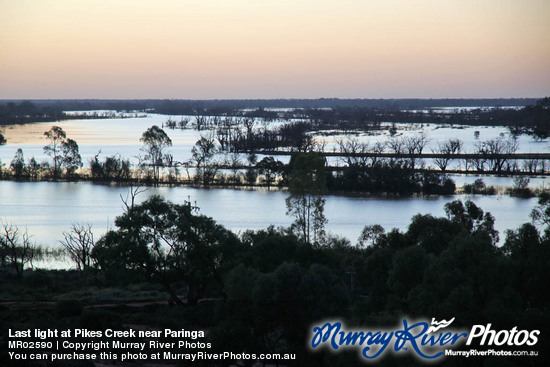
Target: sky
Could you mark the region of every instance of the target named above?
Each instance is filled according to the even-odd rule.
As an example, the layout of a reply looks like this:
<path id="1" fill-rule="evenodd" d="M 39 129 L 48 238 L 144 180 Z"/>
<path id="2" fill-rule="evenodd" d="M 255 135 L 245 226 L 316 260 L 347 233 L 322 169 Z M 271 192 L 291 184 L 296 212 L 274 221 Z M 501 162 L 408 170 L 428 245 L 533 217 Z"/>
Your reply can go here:
<path id="1" fill-rule="evenodd" d="M 0 99 L 112 98 L 117 99 L 161 98 L 186 99 L 299 98 L 461 98 L 542 97 L 550 95 L 550 1 L 544 0 L 176 0 L 0 0 Z"/>

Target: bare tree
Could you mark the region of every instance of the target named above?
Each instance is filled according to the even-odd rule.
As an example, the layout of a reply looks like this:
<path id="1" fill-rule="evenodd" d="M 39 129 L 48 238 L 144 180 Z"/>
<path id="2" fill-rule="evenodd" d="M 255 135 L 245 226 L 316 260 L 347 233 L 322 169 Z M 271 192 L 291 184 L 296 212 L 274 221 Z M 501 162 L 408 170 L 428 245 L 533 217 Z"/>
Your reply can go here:
<path id="1" fill-rule="evenodd" d="M 376 154 L 380 154 L 384 153 L 386 146 L 386 142 L 376 142 L 372 148 L 372 152 Z M 371 157 L 371 166 L 373 167 L 380 163 L 382 163 L 386 160 L 383 158 L 379 157 L 375 155 Z"/>
<path id="2" fill-rule="evenodd" d="M 509 159 L 509 155 L 515 153 L 519 147 L 519 143 L 515 139 L 511 138 L 506 139 L 502 136 L 498 138 L 475 143 L 475 153 L 479 155 L 481 159 L 487 162 L 491 171 L 501 172 Z M 478 169 L 483 168 L 478 165 Z"/>
<path id="3" fill-rule="evenodd" d="M 415 136 L 409 137 L 403 137 L 403 147 L 405 151 L 409 156 L 409 159 L 411 167 L 414 168 L 416 163 L 416 159 L 415 155 L 422 154 L 423 150 L 429 141 L 425 132 L 421 132 Z"/>
<path id="4" fill-rule="evenodd" d="M 30 241 L 27 231 L 21 233 L 18 227 L 14 225 L 1 222 L 0 237 L 0 248 L 2 251 L 4 257 L 3 261 L 12 265 L 18 278 L 21 278 L 25 267 L 28 263 L 32 265 L 32 261 L 36 253 L 36 249 Z"/>
<path id="5" fill-rule="evenodd" d="M 460 153 L 464 144 L 461 140 L 451 138 L 442 142 L 438 142 L 438 149 L 433 153 L 443 154 L 447 156 L 434 158 L 434 162 L 441 171 L 445 171 L 448 165 L 452 159 L 452 156 Z"/>
<path id="6" fill-rule="evenodd" d="M 254 136 L 253 131 L 255 126 L 257 122 L 254 117 L 244 117 L 240 120 L 242 124 L 246 130 L 246 140 L 247 150 L 248 152 L 252 152 L 254 148 Z"/>
<path id="7" fill-rule="evenodd" d="M 207 123 L 207 117 L 205 114 L 205 110 L 204 108 L 200 106 L 196 106 L 194 109 L 195 115 L 195 122 L 196 128 L 199 132 L 200 131 L 204 128 Z"/>
<path id="8" fill-rule="evenodd" d="M 135 199 L 138 195 L 147 191 L 148 190 L 140 185 L 139 185 L 135 187 L 130 185 L 130 189 L 126 196 L 126 198 L 123 198 L 121 194 L 120 196 L 121 200 L 123 202 L 125 213 L 129 212 L 129 210 L 135 206 Z"/>
<path id="9" fill-rule="evenodd" d="M 355 166 L 366 166 L 367 162 L 367 158 L 360 155 L 369 152 L 369 143 L 361 143 L 358 139 L 353 137 L 350 137 L 345 140 L 342 139 L 337 141 L 338 146 L 340 151 L 343 155 L 342 161 L 350 167 Z"/>
<path id="10" fill-rule="evenodd" d="M 224 151 L 228 150 L 231 146 L 232 138 L 232 131 L 233 119 L 230 117 L 226 117 L 221 120 L 220 126 L 216 130 L 216 137 L 220 146 L 220 151 Z"/>
<path id="11" fill-rule="evenodd" d="M 91 267 L 92 264 L 91 253 L 95 244 L 91 224 L 78 224 L 74 223 L 71 228 L 70 232 L 63 232 L 64 240 L 60 241 L 68 253 L 70 258 L 76 263 L 79 270 L 85 270 Z"/>
<path id="12" fill-rule="evenodd" d="M 400 138 L 395 137 L 391 137 L 386 143 L 386 145 L 392 153 L 397 154 L 395 155 L 402 154 L 404 151 L 404 140 Z"/>

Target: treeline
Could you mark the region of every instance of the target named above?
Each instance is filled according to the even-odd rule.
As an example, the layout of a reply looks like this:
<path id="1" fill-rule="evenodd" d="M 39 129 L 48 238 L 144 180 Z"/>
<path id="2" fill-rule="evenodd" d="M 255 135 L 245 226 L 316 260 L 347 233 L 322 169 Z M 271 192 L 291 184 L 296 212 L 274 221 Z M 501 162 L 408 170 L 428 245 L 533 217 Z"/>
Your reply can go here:
<path id="1" fill-rule="evenodd" d="M 466 98 L 460 99 L 350 99 L 332 98 L 320 98 L 318 99 L 227 99 L 205 100 L 159 99 L 133 99 L 127 100 L 119 99 L 115 100 L 109 99 L 83 99 L 31 100 L 31 102 L 45 106 L 58 104 L 63 106 L 65 110 L 80 110 L 103 109 L 130 110 L 155 109 L 162 105 L 166 107 L 170 105 L 180 108 L 186 108 L 190 105 L 201 105 L 206 108 L 215 107 L 230 107 L 239 109 L 248 108 L 322 108 L 345 107 L 361 107 L 395 109 L 412 109 L 436 107 L 475 107 L 498 106 L 523 106 L 535 104 L 536 98 L 500 98 L 470 99 Z M 15 102 L 22 102 L 18 100 L 0 100 L 0 103 Z"/>
<path id="2" fill-rule="evenodd" d="M 77 142 L 67 137 L 64 131 L 56 125 L 49 130 L 43 134 L 49 139 L 49 144 L 44 147 L 44 152 L 51 157 L 50 161 L 39 162 L 33 157 L 25 160 L 23 149 L 18 149 L 8 166 L 0 162 L 0 179 L 31 181 L 64 179 L 69 180 L 90 180 L 103 183 L 169 185 L 185 184 L 206 187 L 216 186 L 235 187 L 289 187 L 289 179 L 296 168 L 294 162 L 300 160 L 320 169 L 324 184 L 323 189 L 330 193 L 409 196 L 414 195 L 450 195 L 456 192 L 456 184 L 444 173 L 454 156 L 460 150 L 461 142 L 451 139 L 440 146 L 444 151 L 448 147 L 451 154 L 448 158 L 434 159 L 440 170 L 426 168 L 423 161 L 413 155 L 423 151 L 426 140 L 423 136 L 392 139 L 390 148 L 405 154 L 394 157 L 362 156 L 361 152 L 368 151 L 368 144 L 363 144 L 353 139 L 339 142 L 341 166 L 328 165 L 323 152 L 315 151 L 313 142 L 304 134 L 303 142 L 289 142 L 304 148 L 293 152 L 289 163 L 285 164 L 271 156 L 265 156 L 260 161 L 254 153 L 242 154 L 224 152 L 213 137 L 201 137 L 192 149 L 192 159 L 188 162 L 176 162 L 167 149 L 173 144 L 167 134 L 156 125 L 144 131 L 141 140 L 143 144 L 136 166 L 120 155 L 102 156 L 100 152 L 89 160 L 89 170 L 80 170 L 83 166 Z M 523 170 L 508 158 L 494 155 L 516 147 L 513 140 L 506 141 L 501 138 L 480 143 L 477 158 L 468 158 L 464 163 L 465 167 L 475 168 L 476 172 L 525 173 L 544 173 L 546 164 L 537 160 L 525 161 Z M 528 188 L 529 178 L 518 177 L 510 194 L 525 197 L 534 195 L 534 191 Z M 464 187 L 465 193 L 485 193 L 494 194 L 496 190 L 483 190 Z M 288 124 L 280 127 L 289 131 L 300 124 Z M 247 149 L 254 151 L 253 146 L 243 145 Z M 295 139 L 296 134 L 289 134 L 289 139 Z M 384 144 L 378 143 L 377 147 L 382 150 Z M 250 143 L 250 136 L 242 142 Z M 248 135 L 243 133 L 236 137 Z"/>
<path id="3" fill-rule="evenodd" d="M 329 109 L 305 109 L 301 111 L 304 118 L 309 121 L 312 129 L 325 130 L 336 129 L 345 130 L 359 130 L 366 131 L 380 128 L 381 123 L 413 123 L 424 124 L 429 123 L 455 125 L 490 126 L 505 126 L 510 128 L 511 132 L 515 134 L 528 133 L 539 139 L 544 139 L 550 136 L 550 96 L 537 101 L 532 105 L 528 105 L 521 108 L 488 108 L 466 109 L 457 108 L 451 111 L 443 111 L 436 109 L 417 110 L 373 108 L 369 107 L 337 107 Z"/>
<path id="4" fill-rule="evenodd" d="M 116 117 L 121 118 L 128 116 L 119 114 L 112 112 L 106 112 L 100 113 L 96 112 L 75 114 L 67 113 L 68 109 L 62 103 L 48 104 L 41 105 L 28 101 L 23 101 L 18 103 L 14 102 L 8 102 L 4 104 L 0 104 L 0 126 L 4 125 L 21 124 L 37 122 L 52 122 L 71 119 L 97 119 L 112 118 Z M 0 134 L 0 145 L 5 143 L 2 134 Z"/>
<path id="5" fill-rule="evenodd" d="M 20 124 L 32 122 L 44 122 L 57 121 L 62 119 L 66 119 L 66 115 L 60 105 L 50 105 L 40 106 L 29 101 L 23 101 L 18 103 L 14 102 L 8 102 L 4 104 L 0 103 L 0 125 L 16 124 Z"/>
<path id="6" fill-rule="evenodd" d="M 223 126 L 225 131 L 235 125 L 227 121 L 231 117 L 258 118 L 267 123 L 276 119 L 301 120 L 299 127 L 307 132 L 330 130 L 348 131 L 352 130 L 369 131 L 381 128 L 382 123 L 425 123 L 485 126 L 508 126 L 513 134 L 528 133 L 539 139 L 544 139 L 550 136 L 550 98 L 547 97 L 517 109 L 499 108 L 457 109 L 453 111 L 441 111 L 434 107 L 441 102 L 430 100 L 424 100 L 431 107 L 396 107 L 390 103 L 375 104 L 369 103 L 345 104 L 336 103 L 316 106 L 310 106 L 302 100 L 295 100 L 287 110 L 273 111 L 266 105 L 233 100 L 198 101 L 184 100 L 141 100 L 131 101 L 93 100 L 41 101 L 0 104 L 0 124 L 6 124 L 45 121 L 55 121 L 72 117 L 62 111 L 103 109 L 121 111 L 143 111 L 171 115 L 180 115 L 195 116 L 193 124 L 197 130 Z M 284 140 L 283 131 L 269 131 L 265 128 L 263 133 L 254 132 L 254 139 L 259 147 L 271 147 L 282 144 L 276 140 Z M 246 149 L 251 149 L 250 132 L 246 131 L 248 135 L 235 141 L 236 149 L 243 149 L 243 139 Z M 186 128 L 190 120 L 176 122 L 169 119 L 166 125 L 171 128 Z M 480 100 L 464 100 L 461 106 L 475 104 Z M 86 115 L 77 118 L 97 118 L 102 116 Z M 513 105 L 517 105 L 518 100 L 500 100 L 509 102 Z M 454 100 L 444 100 L 448 102 L 459 102 Z"/>
<path id="7" fill-rule="evenodd" d="M 539 198 L 539 203 L 532 213 L 533 222 L 542 225 L 542 234 L 531 222 L 505 232 L 502 246 L 498 246 L 499 234 L 494 228 L 494 217 L 471 202 L 455 201 L 445 204 L 445 217 L 419 214 L 413 217 L 407 231 L 387 230 L 377 225 L 366 226 L 355 245 L 345 238 L 329 237 L 322 243 L 312 244 L 284 228 L 247 231 L 237 236 L 208 217 L 197 214 L 197 209 L 189 203 L 175 204 L 155 195 L 138 205 L 128 200 L 125 213 L 114 220 L 116 227 L 92 245 L 83 241 L 81 256 L 72 258 L 81 270 L 80 284 L 92 284 L 96 287 L 118 287 L 127 283 L 154 282 L 162 286 L 174 304 L 181 306 L 181 313 L 168 309 L 162 312 L 179 316 L 161 321 L 163 326 L 182 325 L 208 330 L 208 341 L 212 343 L 212 350 L 253 351 L 260 353 L 297 353 L 296 366 L 354 366 L 361 358 L 358 353 L 330 353 L 311 351 L 306 347 L 312 326 L 336 318 L 350 327 L 363 328 L 374 325 L 390 328 L 405 317 L 443 320 L 454 316 L 453 328 L 492 323 L 492 330 L 547 330 L 550 326 L 549 301 L 546 295 L 550 256 L 550 197 L 546 194 Z M 549 337 L 542 331 L 535 349 L 539 351 L 537 366 L 548 363 Z M 113 315 L 96 313 L 96 324 L 110 326 Z M 399 364 L 414 365 L 421 363 L 409 355 L 399 359 Z M 460 366 L 463 360 L 445 359 L 446 364 Z M 47 288 L 52 284 L 43 280 L 38 286 Z M 392 364 L 392 356 L 386 355 L 384 361 Z M 515 356 L 515 363 L 529 363 Z M 149 306 L 147 313 L 161 308 Z M 2 277 L 9 279 L 7 267 Z M 24 272 L 22 279 L 32 274 Z"/>

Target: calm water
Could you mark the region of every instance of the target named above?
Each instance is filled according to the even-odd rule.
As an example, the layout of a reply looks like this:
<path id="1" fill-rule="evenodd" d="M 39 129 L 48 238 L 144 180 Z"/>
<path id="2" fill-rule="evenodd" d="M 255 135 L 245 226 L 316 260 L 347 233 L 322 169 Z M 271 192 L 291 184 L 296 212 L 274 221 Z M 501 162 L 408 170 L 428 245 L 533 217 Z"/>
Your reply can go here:
<path id="1" fill-rule="evenodd" d="M 57 246 L 63 231 L 68 231 L 74 222 L 92 224 L 97 239 L 109 228 L 114 228 L 114 218 L 122 213 L 122 198 L 127 196 L 128 188 L 82 183 L 60 183 L 46 182 L 32 183 L 0 182 L 0 220 L 13 223 L 21 228 L 26 228 L 36 242 L 50 246 Z M 483 209 L 492 213 L 496 219 L 496 227 L 502 235 L 505 229 L 515 229 L 521 224 L 529 221 L 529 213 L 536 203 L 536 199 L 519 199 L 506 196 L 460 196 L 429 198 L 388 199 L 372 198 L 352 198 L 337 196 L 327 196 L 325 210 L 328 221 L 327 230 L 331 233 L 346 237 L 354 243 L 365 225 L 380 224 L 387 230 L 393 228 L 406 229 L 412 216 L 418 213 L 444 216 L 443 205 L 456 198 L 472 200 Z M 223 189 L 199 189 L 178 187 L 174 188 L 150 188 L 138 197 L 141 202 L 151 195 L 159 194 L 174 202 L 181 203 L 189 198 L 200 207 L 200 213 L 212 217 L 219 223 L 236 232 L 248 229 L 262 229 L 270 225 L 289 226 L 292 220 L 285 215 L 285 192 L 252 191 Z"/>
<path id="2" fill-rule="evenodd" d="M 122 187 L 97 185 L 89 183 L 54 183 L 48 182 L 30 183 L 0 182 L 0 221 L 12 223 L 28 230 L 36 243 L 57 247 L 64 231 L 68 231 L 73 223 L 91 223 L 97 238 L 108 229 L 114 227 L 114 218 L 122 213 L 121 197 L 126 197 L 129 189 Z M 479 196 L 463 196 L 428 198 L 388 199 L 371 198 L 354 198 L 327 196 L 325 210 L 328 221 L 327 230 L 334 234 L 346 237 L 354 244 L 364 225 L 379 224 L 388 230 L 395 227 L 405 231 L 412 216 L 418 213 L 444 216 L 443 205 L 456 198 L 473 200 L 486 211 L 493 213 L 502 239 L 504 229 L 514 229 L 523 223 L 529 221 L 529 214 L 536 203 L 536 199 L 519 199 L 502 196 L 483 197 Z M 160 125 L 167 120 L 167 116 L 152 114 L 143 118 L 80 120 L 10 126 L 2 129 L 9 143 L 0 147 L 0 163 L 8 165 L 17 149 L 22 147 L 26 160 L 33 156 L 40 161 L 48 159 L 43 153 L 42 147 L 48 143 L 42 134 L 55 124 L 61 126 L 69 137 L 77 141 L 85 163 L 101 150 L 102 156 L 118 154 L 135 162 L 142 145 L 139 140 L 143 132 L 152 125 Z M 212 217 L 220 223 L 236 232 L 248 229 L 262 229 L 270 225 L 289 226 L 292 220 L 285 215 L 285 192 L 230 190 L 210 190 L 187 188 L 151 188 L 137 198 L 139 202 L 151 195 L 160 194 L 172 201 L 180 203 L 189 198 L 201 208 L 201 213 Z M 456 129 L 432 125 L 414 126 L 398 125 L 400 136 L 416 135 L 423 129 L 430 140 L 426 152 L 436 148 L 438 141 L 454 137 L 464 141 L 466 151 L 471 151 L 475 142 L 474 131 L 480 131 L 480 141 L 508 135 L 506 128 L 474 127 L 463 127 Z M 191 148 L 201 135 L 195 130 L 166 130 L 174 144 L 170 150 L 176 161 L 188 161 L 191 157 Z M 521 152 L 548 152 L 548 142 L 535 142 L 527 136 L 520 136 L 519 143 Z M 512 186 L 512 179 L 504 177 L 485 177 L 486 185 Z M 359 141 L 371 143 L 388 140 L 387 133 L 372 136 L 364 134 L 356 136 Z M 326 150 L 333 150 L 337 141 L 348 136 L 326 136 L 317 138 L 326 143 Z M 458 185 L 474 182 L 476 176 L 454 176 Z M 542 186 L 545 182 L 544 177 L 531 180 L 531 186 Z M 181 116 L 172 116 L 173 120 L 178 121 Z M 285 123 L 280 121 L 271 124 Z"/>
<path id="3" fill-rule="evenodd" d="M 11 162 L 17 149 L 22 148 L 26 159 L 34 157 L 39 161 L 50 159 L 43 152 L 43 146 L 49 144 L 43 134 L 54 125 L 62 127 L 70 138 L 76 140 L 79 145 L 81 155 L 85 164 L 101 150 L 101 157 L 118 154 L 136 163 L 142 144 L 139 139 L 144 131 L 154 125 L 160 126 L 170 118 L 166 115 L 150 114 L 144 117 L 84 120 L 76 120 L 8 126 L 1 128 L 8 141 L 7 145 L 0 146 L 0 161 L 7 165 Z M 476 142 L 510 136 L 507 128 L 501 127 L 480 127 L 458 126 L 454 128 L 431 124 L 397 124 L 398 132 L 397 138 L 414 136 L 423 131 L 429 140 L 424 152 L 437 151 L 438 142 L 451 138 L 457 138 L 464 142 L 464 152 L 473 152 Z M 196 141 L 200 139 L 201 134 L 194 129 L 178 130 L 164 129 L 174 143 L 170 150 L 177 162 L 189 161 L 191 157 L 191 150 Z M 525 134 L 518 137 L 519 148 L 517 152 L 550 152 L 548 141 L 537 142 Z M 350 135 L 333 135 L 329 136 L 315 136 L 316 141 L 325 143 L 325 150 L 329 151 L 338 150 L 338 141 L 348 139 Z M 384 142 L 390 139 L 387 130 L 373 135 L 361 134 L 352 136 L 359 141 L 372 144 L 378 142 Z M 282 121 L 275 121 L 266 124 L 269 129 L 287 122 Z M 178 121 L 183 117 L 194 121 L 192 116 L 170 116 L 171 120 Z M 480 134 L 477 140 L 474 135 L 477 130 Z M 261 123 L 257 123 L 256 128 L 263 128 Z M 285 157 L 276 157 L 281 160 L 286 161 Z M 208 130 L 201 133 L 208 135 Z"/>

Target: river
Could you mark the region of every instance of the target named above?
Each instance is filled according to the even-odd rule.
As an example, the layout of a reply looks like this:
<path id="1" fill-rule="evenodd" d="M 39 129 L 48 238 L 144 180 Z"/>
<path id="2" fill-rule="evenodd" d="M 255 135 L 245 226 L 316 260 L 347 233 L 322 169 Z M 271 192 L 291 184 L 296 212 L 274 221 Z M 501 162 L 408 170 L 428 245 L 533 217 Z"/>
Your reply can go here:
<path id="1" fill-rule="evenodd" d="M 29 183 L 0 181 L 0 220 L 11 223 L 27 230 L 36 243 L 57 247 L 64 231 L 68 231 L 73 223 L 90 223 L 93 227 L 96 239 L 108 229 L 114 227 L 114 219 L 123 212 L 122 198 L 128 197 L 129 189 L 125 187 L 102 185 L 85 182 L 41 182 Z M 444 197 L 418 197 L 398 199 L 374 198 L 358 198 L 335 196 L 326 196 L 325 214 L 328 220 L 327 231 L 333 234 L 346 237 L 354 244 L 365 225 L 380 224 L 387 230 L 395 228 L 405 231 L 412 217 L 418 213 L 444 216 L 444 204 L 455 199 L 472 200 L 484 210 L 492 213 L 496 219 L 496 228 L 504 239 L 504 229 L 514 229 L 529 220 L 529 213 L 536 204 L 536 199 L 522 199 L 505 196 L 456 195 Z M 200 208 L 200 213 L 212 217 L 219 223 L 236 232 L 252 229 L 261 229 L 270 226 L 289 226 L 293 220 L 286 215 L 285 198 L 288 194 L 283 191 L 221 189 L 202 189 L 183 187 L 151 187 L 137 198 L 139 203 L 155 193 L 179 204 L 189 199 Z"/>

